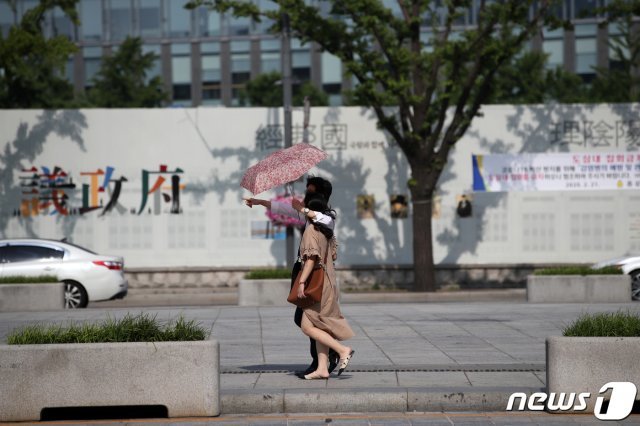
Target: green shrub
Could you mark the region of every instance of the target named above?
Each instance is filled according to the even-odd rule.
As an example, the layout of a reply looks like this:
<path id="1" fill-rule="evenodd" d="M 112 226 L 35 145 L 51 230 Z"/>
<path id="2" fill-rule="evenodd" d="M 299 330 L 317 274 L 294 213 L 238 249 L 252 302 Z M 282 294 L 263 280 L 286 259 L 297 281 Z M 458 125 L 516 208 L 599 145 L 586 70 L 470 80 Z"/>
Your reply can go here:
<path id="1" fill-rule="evenodd" d="M 205 340 L 210 333 L 193 320 L 187 321 L 181 316 L 177 320 L 162 324 L 153 316 L 143 313 L 136 315 L 128 314 L 121 319 L 109 318 L 101 323 L 93 324 L 84 323 L 78 324 L 72 324 L 66 327 L 59 325 L 46 325 L 40 324 L 27 326 L 23 328 L 12 331 L 7 338 L 8 345 L 29 344 L 86 343 L 128 342 L 194 341 Z"/>
<path id="2" fill-rule="evenodd" d="M 253 270 L 249 272 L 245 275 L 245 279 L 251 280 L 266 279 L 291 279 L 291 271 L 286 269 L 259 269 L 257 270 Z"/>
<path id="3" fill-rule="evenodd" d="M 30 276 L 32 277 L 26 276 L 16 275 L 14 276 L 8 276 L 0 278 L 0 284 L 13 284 L 36 283 L 54 283 L 59 282 L 58 278 L 52 275 Z"/>
<path id="4" fill-rule="evenodd" d="M 583 314 L 578 319 L 563 330 L 563 335 L 573 337 L 640 337 L 640 314 L 619 311 L 614 313 Z"/>
<path id="5" fill-rule="evenodd" d="M 620 275 L 624 273 L 621 270 L 614 266 L 609 266 L 598 269 L 594 269 L 588 266 L 567 266 L 565 267 L 558 267 L 542 269 L 534 271 L 534 275 Z"/>

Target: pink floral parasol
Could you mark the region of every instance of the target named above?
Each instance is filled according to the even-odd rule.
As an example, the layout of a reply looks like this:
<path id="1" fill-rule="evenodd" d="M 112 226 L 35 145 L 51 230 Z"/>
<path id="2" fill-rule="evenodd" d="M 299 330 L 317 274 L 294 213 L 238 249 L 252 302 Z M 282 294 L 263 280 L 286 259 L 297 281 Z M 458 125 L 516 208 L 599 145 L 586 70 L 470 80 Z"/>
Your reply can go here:
<path id="1" fill-rule="evenodd" d="M 290 147 L 274 152 L 256 164 L 250 167 L 244 174 L 241 182 L 241 186 L 250 191 L 255 195 L 273 188 L 296 180 L 306 173 L 310 169 L 328 156 L 325 152 L 313 146 L 306 143 L 300 143 Z"/>

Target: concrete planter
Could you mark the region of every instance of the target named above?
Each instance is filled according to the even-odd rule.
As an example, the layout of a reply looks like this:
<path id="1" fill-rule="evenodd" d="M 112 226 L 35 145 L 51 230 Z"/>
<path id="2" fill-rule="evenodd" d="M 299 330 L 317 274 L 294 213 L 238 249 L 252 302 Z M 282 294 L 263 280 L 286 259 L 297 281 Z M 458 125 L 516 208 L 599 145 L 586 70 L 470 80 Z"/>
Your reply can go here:
<path id="1" fill-rule="evenodd" d="M 65 289 L 64 283 L 60 282 L 56 283 L 35 283 L 13 284 L 0 284 L 0 312 L 31 311 L 43 311 L 64 309 L 65 305 L 64 295 Z"/>
<path id="2" fill-rule="evenodd" d="M 631 278 L 626 275 L 562 275 L 542 276 L 528 275 L 527 280 L 527 302 L 542 303 L 623 303 L 631 301 Z"/>
<path id="3" fill-rule="evenodd" d="M 640 390 L 640 368 L 638 368 L 638 354 L 640 354 L 640 337 L 549 337 L 546 341 L 546 372 L 547 394 L 554 393 L 558 395 L 563 392 L 567 394 L 573 392 L 577 394 L 584 392 L 590 393 L 590 397 L 586 399 L 587 409 L 579 412 L 593 413 L 597 397 L 602 396 L 606 401 L 611 397 L 611 390 L 601 395 L 598 391 L 606 384 L 610 382 L 632 382 Z M 640 401 L 640 391 L 635 399 Z"/>
<path id="4" fill-rule="evenodd" d="M 219 343 L 214 340 L 189 342 L 117 343 L 29 345 L 0 345 L 0 412 L 0 421 L 40 421 L 41 410 L 45 408 L 159 405 L 167 407 L 169 417 L 196 416 L 215 416 L 220 414 L 219 383 Z"/>
<path id="5" fill-rule="evenodd" d="M 291 279 L 264 279 L 262 280 L 240 280 L 238 288 L 238 306 L 285 306 L 290 304 L 286 300 L 291 288 Z"/>

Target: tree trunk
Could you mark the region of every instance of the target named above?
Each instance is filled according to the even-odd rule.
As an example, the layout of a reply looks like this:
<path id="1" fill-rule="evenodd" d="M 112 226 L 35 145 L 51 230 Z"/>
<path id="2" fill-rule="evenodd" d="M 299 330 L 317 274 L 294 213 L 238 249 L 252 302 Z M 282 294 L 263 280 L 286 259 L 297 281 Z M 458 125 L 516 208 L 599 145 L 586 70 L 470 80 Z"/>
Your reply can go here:
<path id="1" fill-rule="evenodd" d="M 418 179 L 417 185 L 412 189 L 413 209 L 413 250 L 414 272 L 414 283 L 413 290 L 417 292 L 434 292 L 437 288 L 435 280 L 435 270 L 433 258 L 432 219 L 432 191 L 425 191 L 419 188 L 426 186 Z"/>

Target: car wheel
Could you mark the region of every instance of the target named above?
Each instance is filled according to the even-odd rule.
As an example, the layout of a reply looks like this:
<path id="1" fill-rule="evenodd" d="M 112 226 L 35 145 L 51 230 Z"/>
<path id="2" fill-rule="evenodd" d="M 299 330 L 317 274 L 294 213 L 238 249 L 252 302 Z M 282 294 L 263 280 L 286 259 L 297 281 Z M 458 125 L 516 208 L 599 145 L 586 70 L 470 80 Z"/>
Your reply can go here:
<path id="1" fill-rule="evenodd" d="M 65 308 L 70 309 L 85 308 L 88 303 L 88 297 L 86 291 L 80 283 L 66 279 L 65 284 Z"/>
<path id="2" fill-rule="evenodd" d="M 629 273 L 632 279 L 632 300 L 640 300 L 640 269 L 633 271 Z"/>

